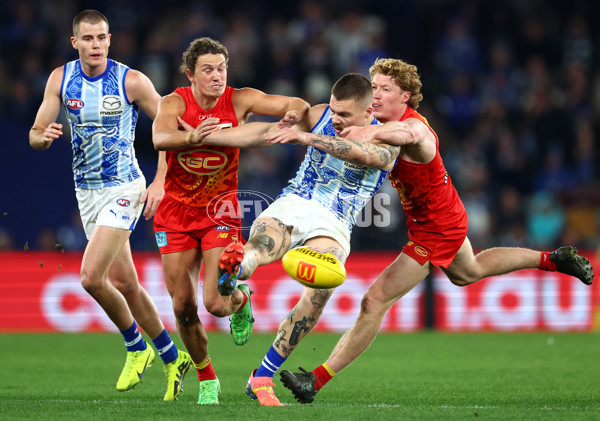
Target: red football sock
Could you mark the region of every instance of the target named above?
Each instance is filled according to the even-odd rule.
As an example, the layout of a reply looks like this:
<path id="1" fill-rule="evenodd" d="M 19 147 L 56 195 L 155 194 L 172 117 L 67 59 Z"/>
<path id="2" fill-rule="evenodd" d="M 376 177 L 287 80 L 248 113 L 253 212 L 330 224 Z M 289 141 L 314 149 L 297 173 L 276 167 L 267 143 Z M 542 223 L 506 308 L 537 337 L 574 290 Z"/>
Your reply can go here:
<path id="1" fill-rule="evenodd" d="M 541 258 L 540 262 L 539 269 L 547 271 L 558 271 L 556 264 L 550 260 L 549 255 L 550 257 L 550 252 L 541 252 Z"/>
<path id="2" fill-rule="evenodd" d="M 315 384 L 314 386 L 316 391 L 320 390 L 327 382 L 331 380 L 333 376 L 324 366 L 324 364 L 316 368 L 311 372 L 315 374 Z"/>
<path id="3" fill-rule="evenodd" d="M 212 366 L 211 361 L 209 355 L 202 363 L 198 364 L 194 364 L 195 368 L 197 369 L 199 381 L 210 380 L 214 380 L 217 378 L 214 370 Z"/>

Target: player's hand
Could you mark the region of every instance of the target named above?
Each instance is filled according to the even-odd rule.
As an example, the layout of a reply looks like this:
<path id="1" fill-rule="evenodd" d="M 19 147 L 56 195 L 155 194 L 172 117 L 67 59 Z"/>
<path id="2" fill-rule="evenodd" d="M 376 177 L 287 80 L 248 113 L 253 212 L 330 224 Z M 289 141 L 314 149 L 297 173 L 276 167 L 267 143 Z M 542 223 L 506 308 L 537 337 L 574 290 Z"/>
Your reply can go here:
<path id="1" fill-rule="evenodd" d="M 288 127 L 283 128 L 271 131 L 265 134 L 265 140 L 270 143 L 274 144 L 279 143 L 283 144 L 288 143 L 298 144 L 303 145 L 309 145 L 311 140 L 310 139 L 309 133 L 304 132 Z"/>
<path id="2" fill-rule="evenodd" d="M 186 143 L 189 145 L 200 145 L 206 136 L 207 136 L 213 131 L 219 128 L 220 119 L 215 117 L 208 118 L 203 121 L 195 128 L 186 122 L 178 116 L 177 119 L 179 123 L 186 131 L 191 132 L 186 139 Z"/>
<path id="3" fill-rule="evenodd" d="M 377 126 L 372 125 L 370 126 L 351 126 L 344 129 L 340 134 L 340 136 L 351 139 L 356 140 L 369 142 L 373 140 L 377 131 Z"/>
<path id="4" fill-rule="evenodd" d="M 49 147 L 53 141 L 63 135 L 62 129 L 63 125 L 59 123 L 51 123 L 44 131 L 41 140 L 44 147 Z"/>
<path id="5" fill-rule="evenodd" d="M 294 110 L 289 110 L 284 116 L 277 124 L 277 128 L 282 129 L 282 128 L 291 127 L 300 121 L 300 117 L 298 111 Z"/>
<path id="6" fill-rule="evenodd" d="M 146 204 L 143 213 L 144 218 L 147 220 L 151 219 L 153 217 L 160 202 L 165 193 L 164 188 L 164 183 L 155 181 L 151 183 L 145 191 L 142 197 L 140 202 Z"/>

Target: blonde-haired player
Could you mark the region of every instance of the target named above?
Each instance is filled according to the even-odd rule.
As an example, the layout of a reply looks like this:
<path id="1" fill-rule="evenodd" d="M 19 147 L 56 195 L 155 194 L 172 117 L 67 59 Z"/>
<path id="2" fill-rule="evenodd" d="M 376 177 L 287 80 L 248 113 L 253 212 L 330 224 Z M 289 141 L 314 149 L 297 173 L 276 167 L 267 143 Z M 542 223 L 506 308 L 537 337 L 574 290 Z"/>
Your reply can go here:
<path id="1" fill-rule="evenodd" d="M 573 247 L 565 246 L 553 252 L 543 252 L 520 248 L 497 247 L 485 250 L 475 255 L 467 236 L 468 222 L 466 211 L 444 167 L 439 151 L 439 142 L 437 136 L 424 117 L 416 111 L 423 97 L 420 92 L 421 82 L 415 66 L 398 59 L 378 59 L 370 69 L 374 99 L 373 104 L 375 117 L 386 124 L 377 126 L 347 128 L 339 138 L 325 140 L 314 144 L 317 148 L 346 160 L 368 164 L 362 149 L 368 146 L 387 152 L 386 146 L 373 144 L 374 139 L 400 148 L 398 161 L 388 176 L 401 197 L 409 232 L 409 239 L 394 262 L 385 269 L 371 285 L 362 300 L 360 313 L 355 323 L 341 338 L 327 361 L 310 372 L 291 373 L 285 370 L 281 373 L 282 383 L 292 391 L 299 402 L 308 403 L 313 401 L 317 391 L 337 373 L 355 360 L 373 342 L 387 309 L 419 283 L 437 266 L 447 275 L 451 282 L 459 286 L 466 286 L 487 277 L 529 268 L 563 272 L 576 277 L 589 286 L 592 282 L 593 274 L 589 259 L 579 255 Z"/>

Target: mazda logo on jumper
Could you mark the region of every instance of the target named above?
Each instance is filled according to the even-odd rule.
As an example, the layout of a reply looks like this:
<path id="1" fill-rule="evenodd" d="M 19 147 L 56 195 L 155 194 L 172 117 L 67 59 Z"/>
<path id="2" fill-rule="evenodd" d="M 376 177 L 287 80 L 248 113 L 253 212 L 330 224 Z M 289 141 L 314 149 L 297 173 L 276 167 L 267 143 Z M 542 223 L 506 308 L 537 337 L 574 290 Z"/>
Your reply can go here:
<path id="1" fill-rule="evenodd" d="M 102 98 L 101 105 L 100 114 L 108 116 L 113 115 L 117 115 L 123 113 L 124 109 L 124 102 L 122 98 L 118 96 L 112 95 L 107 95 Z"/>

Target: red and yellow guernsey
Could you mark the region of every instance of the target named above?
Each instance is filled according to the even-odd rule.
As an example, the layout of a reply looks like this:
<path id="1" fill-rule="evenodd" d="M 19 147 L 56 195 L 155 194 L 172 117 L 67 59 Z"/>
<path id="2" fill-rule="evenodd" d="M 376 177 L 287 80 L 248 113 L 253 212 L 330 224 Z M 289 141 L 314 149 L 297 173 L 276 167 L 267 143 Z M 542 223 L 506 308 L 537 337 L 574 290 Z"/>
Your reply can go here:
<path id="1" fill-rule="evenodd" d="M 166 157 L 168 168 L 165 183 L 165 193 L 172 199 L 185 206 L 194 207 L 206 207 L 212 199 L 223 193 L 237 191 L 238 185 L 239 148 L 198 145 L 172 151 L 166 151 Z M 220 123 L 225 125 L 238 126 L 237 117 L 232 102 L 232 94 L 234 89 L 228 86 L 214 108 L 210 110 L 205 110 L 200 107 L 194 97 L 190 86 L 177 88 L 174 92 L 178 94 L 185 100 L 186 106 L 182 119 L 195 128 L 204 120 L 210 117 L 216 117 L 220 119 Z M 237 195 L 233 194 L 230 199 L 236 200 Z M 233 203 L 234 209 L 237 209 L 237 204 Z"/>
<path id="2" fill-rule="evenodd" d="M 426 164 L 414 163 L 399 159 L 389 175 L 392 184 L 399 193 L 409 229 L 415 233 L 428 233 L 444 237 L 450 235 L 466 232 L 468 224 L 467 214 L 463 204 L 444 166 L 439 151 L 439 139 L 424 117 L 408 106 L 400 121 L 410 118 L 418 119 L 427 125 L 436 138 L 436 154 L 433 160 Z"/>

